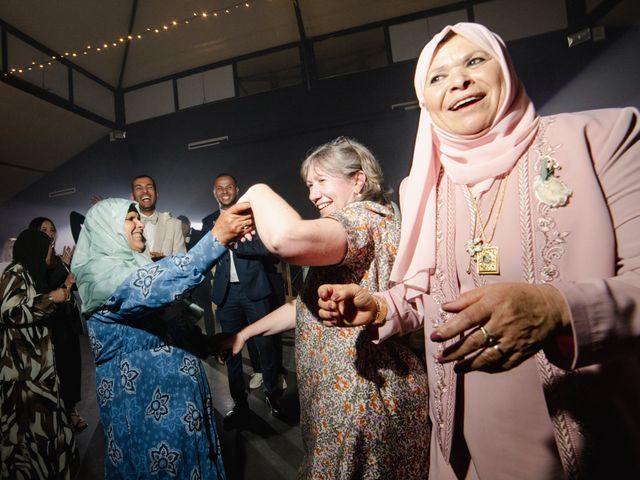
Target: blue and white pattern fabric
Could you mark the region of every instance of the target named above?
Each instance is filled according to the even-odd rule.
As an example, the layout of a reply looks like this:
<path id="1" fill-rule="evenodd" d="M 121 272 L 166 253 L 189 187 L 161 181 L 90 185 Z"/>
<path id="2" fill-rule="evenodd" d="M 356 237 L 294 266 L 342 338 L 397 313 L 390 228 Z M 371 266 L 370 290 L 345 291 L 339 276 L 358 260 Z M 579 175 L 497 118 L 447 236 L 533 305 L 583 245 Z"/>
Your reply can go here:
<path id="1" fill-rule="evenodd" d="M 167 313 L 164 309 L 183 297 L 204 279 L 204 274 L 226 250 L 212 235 L 207 235 L 188 253 L 165 258 L 158 262 L 135 267 L 108 299 L 87 321 L 91 345 L 95 357 L 97 398 L 105 434 L 105 479 L 152 478 L 156 479 L 187 478 L 225 479 L 210 390 L 202 364 L 196 355 L 198 335 L 191 324 Z"/>

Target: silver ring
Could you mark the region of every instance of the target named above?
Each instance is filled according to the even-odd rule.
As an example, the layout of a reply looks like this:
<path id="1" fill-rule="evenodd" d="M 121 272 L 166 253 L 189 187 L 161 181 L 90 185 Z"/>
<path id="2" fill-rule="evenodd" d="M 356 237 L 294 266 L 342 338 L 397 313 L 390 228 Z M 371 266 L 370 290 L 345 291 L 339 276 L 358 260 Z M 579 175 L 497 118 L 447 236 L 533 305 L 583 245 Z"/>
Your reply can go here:
<path id="1" fill-rule="evenodd" d="M 497 351 L 501 356 L 505 356 L 505 352 L 500 348 L 498 344 L 494 344 L 496 345 L 493 345 L 493 349 Z"/>
<path id="2" fill-rule="evenodd" d="M 483 346 L 486 347 L 494 346 L 497 342 L 498 341 L 498 337 L 496 335 L 484 328 L 484 326 L 481 326 L 479 330 L 481 331 L 484 337 L 483 340 Z"/>

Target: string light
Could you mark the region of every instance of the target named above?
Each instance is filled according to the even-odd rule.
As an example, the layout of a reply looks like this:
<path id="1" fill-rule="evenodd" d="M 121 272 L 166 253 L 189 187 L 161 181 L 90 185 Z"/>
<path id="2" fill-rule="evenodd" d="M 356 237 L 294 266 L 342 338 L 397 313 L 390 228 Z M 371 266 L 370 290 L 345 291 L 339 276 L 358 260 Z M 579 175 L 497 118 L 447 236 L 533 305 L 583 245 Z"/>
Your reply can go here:
<path id="1" fill-rule="evenodd" d="M 157 26 L 149 26 L 144 28 L 139 32 L 133 32 L 125 36 L 122 35 L 110 41 L 105 41 L 101 46 L 92 47 L 89 43 L 85 48 L 80 51 L 65 52 L 63 55 L 52 55 L 50 59 L 60 61 L 61 58 L 72 56 L 77 58 L 80 54 L 87 55 L 93 52 L 97 53 L 108 49 L 110 45 L 115 48 L 120 45 L 124 45 L 135 40 L 143 40 L 143 32 L 149 32 L 160 33 L 170 31 L 169 25 L 176 27 L 183 25 L 189 25 L 191 19 L 196 18 L 207 21 L 210 16 L 218 18 L 222 13 L 231 14 L 231 9 L 249 8 L 251 4 L 258 0 L 245 0 L 222 9 L 199 12 L 193 12 L 193 16 L 190 16 L 183 19 L 167 21 Z M 8 73 L 15 75 L 32 70 L 32 66 L 26 66 L 20 67 L 16 66 L 9 69 Z M 30 65 L 37 66 L 42 69 L 47 66 L 51 66 L 53 62 L 38 62 L 34 59 Z"/>

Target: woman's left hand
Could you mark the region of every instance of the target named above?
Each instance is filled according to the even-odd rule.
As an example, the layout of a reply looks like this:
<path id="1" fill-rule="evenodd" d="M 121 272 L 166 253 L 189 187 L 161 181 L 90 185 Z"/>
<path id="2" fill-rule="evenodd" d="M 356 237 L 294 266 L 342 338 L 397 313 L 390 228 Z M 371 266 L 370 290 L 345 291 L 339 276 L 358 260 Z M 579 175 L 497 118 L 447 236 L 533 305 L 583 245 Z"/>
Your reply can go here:
<path id="1" fill-rule="evenodd" d="M 562 293 L 551 285 L 532 285 L 521 283 L 503 283 L 481 287 L 465 293 L 452 302 L 442 305 L 443 310 L 456 314 L 453 318 L 437 328 L 431 335 L 431 341 L 442 342 L 461 335 L 460 340 L 445 348 L 438 360 L 442 363 L 456 362 L 454 369 L 458 373 L 464 373 L 475 370 L 494 372 L 509 370 L 532 356 L 543 347 L 544 343 L 565 327 L 570 327 L 570 312 Z"/>

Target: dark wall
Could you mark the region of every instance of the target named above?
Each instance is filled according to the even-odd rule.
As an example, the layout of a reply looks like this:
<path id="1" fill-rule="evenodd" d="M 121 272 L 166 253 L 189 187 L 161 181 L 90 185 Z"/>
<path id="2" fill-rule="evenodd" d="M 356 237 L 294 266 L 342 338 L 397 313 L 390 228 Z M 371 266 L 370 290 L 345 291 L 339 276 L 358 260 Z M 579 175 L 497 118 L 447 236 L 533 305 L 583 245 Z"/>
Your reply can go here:
<path id="1" fill-rule="evenodd" d="M 50 216 L 58 226 L 62 243 L 71 243 L 67 217 L 71 210 L 86 213 L 91 195 L 129 197 L 130 178 L 142 172 L 155 176 L 158 185 L 160 210 L 187 215 L 194 223 L 218 207 L 211 194 L 211 181 L 220 172 L 232 173 L 238 178 L 241 188 L 257 182 L 266 182 L 286 198 L 307 218 L 316 216 L 298 172 L 300 163 L 308 149 L 342 135 L 355 137 L 371 148 L 382 164 L 388 184 L 395 189 L 409 170 L 419 110 L 391 109 L 391 105 L 414 100 L 412 77 L 415 60 L 373 71 L 322 80 L 310 90 L 299 86 L 247 97 L 223 101 L 131 125 L 127 129 L 127 139 L 111 142 L 105 138 L 84 151 L 1 207 L 0 238 L 18 234 L 33 216 Z M 631 105 L 640 107 L 640 67 L 636 59 L 640 30 L 610 31 L 605 41 L 568 48 L 562 32 L 511 42 L 509 46 L 517 69 L 539 111 L 544 114 L 585 109 Z M 217 146 L 189 151 L 188 142 L 228 135 L 229 141 Z M 49 199 L 48 192 L 74 186 L 78 189 L 74 195 Z"/>

